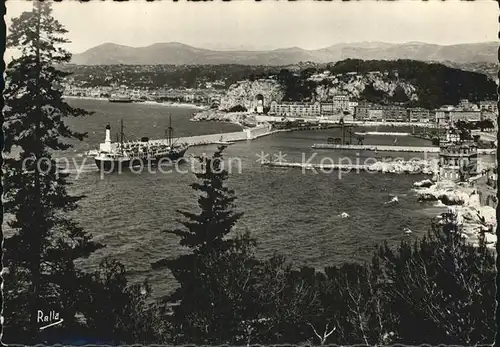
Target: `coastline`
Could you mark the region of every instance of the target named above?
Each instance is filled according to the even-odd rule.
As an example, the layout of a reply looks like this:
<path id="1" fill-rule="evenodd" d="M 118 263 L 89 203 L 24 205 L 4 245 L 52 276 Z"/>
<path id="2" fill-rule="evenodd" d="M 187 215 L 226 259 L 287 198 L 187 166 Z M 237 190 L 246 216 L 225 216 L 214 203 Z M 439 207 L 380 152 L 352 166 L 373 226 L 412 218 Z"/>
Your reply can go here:
<path id="1" fill-rule="evenodd" d="M 200 112 L 193 114 L 192 121 L 205 121 L 230 122 L 239 125 L 254 126 L 260 123 L 285 123 L 291 121 L 301 121 L 305 124 L 309 123 L 314 124 L 338 124 L 340 119 L 316 118 L 297 118 L 289 117 L 285 119 L 281 117 L 271 116 L 249 112 L 230 112 L 214 109 L 205 108 Z M 435 124 L 427 122 L 391 122 L 369 121 L 364 121 L 346 120 L 344 124 L 353 125 L 359 127 L 376 127 L 380 126 L 394 128 L 405 127 L 434 128 Z M 403 133 L 408 136 L 412 135 L 408 133 Z"/>
<path id="2" fill-rule="evenodd" d="M 161 106 L 176 107 L 191 108 L 199 110 L 204 110 L 208 108 L 208 106 L 202 106 L 194 104 L 188 103 L 161 102 L 161 103 L 154 101 L 143 101 L 139 102 L 131 102 L 134 103 L 139 104 L 156 105 Z M 108 98 L 97 97 L 77 96 L 70 96 L 64 95 L 63 98 L 66 99 L 76 99 L 87 100 L 104 101 L 108 101 Z"/>
<path id="3" fill-rule="evenodd" d="M 472 244 L 477 246 L 480 234 L 484 233 L 486 244 L 488 248 L 495 248 L 497 240 L 495 232 L 497 223 L 495 217 L 496 209 L 489 205 L 485 205 L 481 202 L 486 198 L 480 196 L 486 193 L 485 189 L 473 181 L 459 183 L 445 180 L 440 181 L 427 180 L 415 182 L 412 189 L 417 195 L 419 201 L 435 201 L 439 206 L 446 207 L 448 214 L 454 214 L 461 233 L 462 237 Z M 444 213 L 440 213 L 435 217 L 441 221 Z"/>

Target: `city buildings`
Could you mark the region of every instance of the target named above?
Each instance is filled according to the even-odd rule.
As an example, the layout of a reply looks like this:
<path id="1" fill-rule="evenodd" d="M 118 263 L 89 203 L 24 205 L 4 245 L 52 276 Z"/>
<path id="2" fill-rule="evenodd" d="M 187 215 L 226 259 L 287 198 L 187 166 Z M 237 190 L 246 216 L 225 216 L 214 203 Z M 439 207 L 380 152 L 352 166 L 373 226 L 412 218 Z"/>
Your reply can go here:
<path id="1" fill-rule="evenodd" d="M 498 114 L 498 104 L 496 100 L 494 101 L 489 100 L 487 101 L 480 101 L 479 106 L 480 110 L 484 112 L 488 112 L 496 114 Z"/>
<path id="2" fill-rule="evenodd" d="M 361 101 L 363 102 L 359 102 L 357 106 L 355 108 L 355 118 L 358 120 L 367 120 L 368 118 L 368 110 L 373 108 L 377 106 L 375 105 L 367 102 Z"/>
<path id="3" fill-rule="evenodd" d="M 382 107 L 383 119 L 387 122 L 407 122 L 408 120 L 408 112 L 406 108 L 399 106 L 395 106 L 389 105 L 391 106 L 384 106 Z"/>
<path id="4" fill-rule="evenodd" d="M 331 101 L 334 109 L 336 109 L 340 111 L 347 111 L 349 108 L 349 96 L 348 96 L 344 94 L 336 94 L 338 95 L 333 95 Z"/>
<path id="5" fill-rule="evenodd" d="M 435 120 L 438 125 L 446 126 L 450 126 L 459 121 L 476 122 L 480 121 L 482 119 L 481 112 L 478 108 L 473 110 L 473 107 L 467 106 L 467 109 L 446 105 L 435 111 Z M 464 105 L 463 101 L 460 102 Z"/>
<path id="6" fill-rule="evenodd" d="M 447 106 L 443 106 L 439 109 L 435 110 L 435 123 L 439 126 L 449 126 L 451 123 L 451 118 L 450 114 L 454 108 L 451 106 L 445 105 Z"/>
<path id="7" fill-rule="evenodd" d="M 319 117 L 321 114 L 321 106 L 320 102 L 313 102 L 309 103 L 305 102 L 280 102 L 272 101 L 270 105 L 269 114 L 271 115 L 291 117 Z"/>
<path id="8" fill-rule="evenodd" d="M 332 120 L 346 119 L 347 115 L 353 115 L 355 120 L 364 121 L 391 122 L 425 122 L 434 123 L 441 127 L 447 127 L 459 121 L 476 122 L 486 119 L 493 121 L 493 127 L 497 127 L 498 106 L 496 101 L 489 100 L 481 101 L 477 105 L 466 99 L 460 100 L 457 105 L 446 105 L 434 110 L 425 109 L 420 107 L 408 108 L 397 105 L 379 105 L 364 101 L 350 100 L 349 95 L 339 93 L 332 96 L 325 102 L 281 102 L 273 101 L 269 104 L 256 106 L 253 110 L 259 113 L 265 113 L 268 105 L 270 115 L 296 117 L 326 117 Z M 201 104 L 217 108 L 221 99 L 226 93 L 225 89 L 218 88 L 224 81 L 207 82 L 204 89 L 177 88 L 177 89 L 167 87 L 152 89 L 120 85 L 85 87 L 72 83 L 70 79 L 61 84 L 65 96 L 73 96 L 99 98 L 108 98 L 114 93 L 125 93 L 135 100 L 143 100 L 179 102 Z"/>
<path id="9" fill-rule="evenodd" d="M 333 117 L 339 114 L 340 114 L 339 110 L 335 108 L 335 107 L 332 102 L 322 102 L 321 105 L 321 115 L 327 117 Z"/>
<path id="10" fill-rule="evenodd" d="M 372 108 L 368 109 L 367 118 L 363 120 L 370 121 L 382 121 L 384 120 L 384 116 L 383 109 L 380 107 L 376 108 Z"/>
<path id="11" fill-rule="evenodd" d="M 458 180 L 463 180 L 469 177 L 477 174 L 477 145 L 472 141 L 461 141 L 459 134 L 454 129 L 449 128 L 445 138 L 440 141 L 439 164 L 439 179 Z"/>
<path id="12" fill-rule="evenodd" d="M 462 110 L 465 111 L 479 111 L 479 107 L 476 104 L 472 103 L 467 99 L 462 99 L 459 101 L 459 105 L 458 103 L 457 108 Z"/>
<path id="13" fill-rule="evenodd" d="M 408 109 L 408 121 L 411 122 L 430 122 L 434 120 L 430 110 L 422 108 L 412 108 Z"/>
<path id="14" fill-rule="evenodd" d="M 367 103 L 360 103 L 355 107 L 355 116 L 356 120 L 373 121 L 401 122 L 408 122 L 408 113 L 406 108 L 398 106 L 388 105 L 378 105 Z"/>
<path id="15" fill-rule="evenodd" d="M 477 122 L 481 120 L 481 112 L 478 110 L 454 110 L 450 112 L 450 119 L 453 125 L 456 122 L 460 121 Z"/>
<path id="16" fill-rule="evenodd" d="M 353 114 L 353 115 L 355 114 L 355 110 L 358 105 L 358 102 L 356 101 L 349 101 L 348 104 L 348 109 L 349 113 Z"/>

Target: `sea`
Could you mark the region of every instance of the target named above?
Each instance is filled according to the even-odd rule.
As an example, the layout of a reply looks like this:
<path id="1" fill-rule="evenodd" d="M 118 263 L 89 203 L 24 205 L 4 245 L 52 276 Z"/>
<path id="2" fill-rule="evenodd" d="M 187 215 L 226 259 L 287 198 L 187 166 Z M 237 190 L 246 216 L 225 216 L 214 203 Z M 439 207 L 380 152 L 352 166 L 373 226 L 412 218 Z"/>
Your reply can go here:
<path id="1" fill-rule="evenodd" d="M 294 162 L 304 160 L 327 163 L 350 160 L 382 159 L 388 156 L 407 159 L 424 156 L 416 153 L 385 153 L 321 150 L 314 152 L 312 144 L 326 142 L 328 137 L 341 137 L 340 128 L 279 133 L 250 141 L 237 142 L 227 147 L 224 153 L 230 174 L 226 185 L 235 191 L 237 210 L 245 213 L 234 228 L 234 233 L 248 231 L 257 240 L 256 255 L 264 259 L 278 253 L 285 256 L 295 267 L 307 265 L 318 269 L 350 262 L 365 262 L 370 260 L 376 246 L 386 242 L 395 248 L 403 240 L 421 238 L 430 228 L 431 218 L 444 210 L 442 206 L 418 202 L 412 184 L 429 176 L 381 173 L 303 171 L 297 168 L 275 168 L 262 166 L 260 160 L 267 155 L 267 159 Z M 190 117 L 197 109 L 150 104 L 121 104 L 98 100 L 68 99 L 70 105 L 94 112 L 90 117 L 67 119 L 68 124 L 75 130 L 88 132 L 88 137 L 82 142 L 73 141 L 74 147 L 58 155 L 74 160 L 79 169 L 70 169 L 71 193 L 85 195 L 73 217 L 105 247 L 77 265 L 91 272 L 104 257 L 113 257 L 125 264 L 129 283 L 139 283 L 147 278 L 152 287 L 154 297 L 164 296 L 178 285 L 168 270 L 152 270 L 151 263 L 163 258 L 175 257 L 188 251 L 179 245 L 179 237 L 164 231 L 180 228 L 178 210 L 197 211 L 197 194 L 190 186 L 196 179 L 193 173 L 194 167 L 189 160 L 178 166 L 183 170 L 146 171 L 141 173 L 101 174 L 91 159 L 85 156 L 86 151 L 98 148 L 98 144 L 104 141 L 105 126 L 109 123 L 113 134 L 119 130 L 119 122 L 123 119 L 126 138 L 132 140 L 146 136 L 152 139 L 163 138 L 171 116 L 174 137 L 240 131 L 240 127 L 233 124 L 213 122 L 191 122 Z M 401 145 L 429 146 L 429 141 L 411 137 L 392 137 L 370 136 L 365 138 L 365 144 L 390 144 L 396 142 Z M 188 156 L 214 153 L 216 145 L 189 148 Z M 402 232 L 405 227 L 413 231 L 410 236 Z M 355 127 L 354 131 L 376 130 Z M 399 203 L 389 203 L 397 195 Z"/>

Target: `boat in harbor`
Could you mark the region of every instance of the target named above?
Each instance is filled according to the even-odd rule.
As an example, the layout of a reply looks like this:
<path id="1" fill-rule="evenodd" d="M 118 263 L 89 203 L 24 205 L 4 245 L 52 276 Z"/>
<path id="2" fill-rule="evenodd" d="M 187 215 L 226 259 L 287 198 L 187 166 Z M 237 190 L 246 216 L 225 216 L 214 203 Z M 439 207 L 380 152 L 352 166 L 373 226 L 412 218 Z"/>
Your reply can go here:
<path id="1" fill-rule="evenodd" d="M 108 102 L 121 103 L 132 103 L 133 101 L 133 100 L 130 96 L 126 94 L 122 94 L 118 93 L 119 94 L 112 94 L 108 100 L 110 101 Z"/>
<path id="2" fill-rule="evenodd" d="M 222 145 L 230 145 L 236 143 L 233 141 L 227 141 L 223 140 L 223 136 L 222 135 L 219 141 L 214 141 L 213 144 Z"/>
<path id="3" fill-rule="evenodd" d="M 181 143 L 172 139 L 173 131 L 170 118 L 170 124 L 167 135 L 167 139 L 161 140 L 150 140 L 146 137 L 133 141 L 125 141 L 125 136 L 123 130 L 123 121 L 121 121 L 121 128 L 119 141 L 115 142 L 111 142 L 111 128 L 109 124 L 106 127 L 106 131 L 105 142 L 100 144 L 99 152 L 94 157 L 95 163 L 99 170 L 107 172 L 119 171 L 136 167 L 156 166 L 162 163 L 167 163 L 178 160 L 183 157 L 189 147 L 187 143 Z"/>

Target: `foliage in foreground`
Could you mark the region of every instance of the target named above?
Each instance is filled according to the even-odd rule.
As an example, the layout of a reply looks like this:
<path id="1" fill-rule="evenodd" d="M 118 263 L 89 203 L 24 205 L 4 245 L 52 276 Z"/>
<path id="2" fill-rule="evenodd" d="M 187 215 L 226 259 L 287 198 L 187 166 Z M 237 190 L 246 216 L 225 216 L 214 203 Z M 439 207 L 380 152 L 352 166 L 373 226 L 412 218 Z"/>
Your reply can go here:
<path id="1" fill-rule="evenodd" d="M 83 134 L 72 132 L 63 122 L 63 116 L 86 116 L 86 111 L 69 107 L 54 86 L 66 75 L 53 67 L 53 63 L 68 61 L 69 55 L 55 46 L 63 42 L 65 30 L 51 17 L 50 6 L 38 2 L 32 11 L 13 21 L 8 44 L 23 51 L 22 57 L 11 61 L 7 73 L 9 83 L 5 92 L 5 151 L 12 155 L 5 162 L 5 211 L 14 217 L 9 225 L 15 232 L 5 240 L 5 318 L 4 342 L 31 343 L 74 343 L 80 337 L 91 338 L 90 343 L 122 344 L 126 343 L 267 344 L 285 343 L 344 344 L 484 344 L 493 342 L 495 331 L 495 258 L 482 241 L 478 247 L 469 246 L 453 229 L 442 230 L 436 226 L 426 237 L 413 243 L 405 241 L 395 250 L 383 245 L 374 256 L 370 265 L 348 264 L 319 271 L 306 267 L 296 270 L 279 254 L 263 261 L 253 254 L 255 242 L 248 233 L 235 233 L 233 229 L 242 214 L 235 211 L 235 193 L 225 185 L 228 175 L 222 165 L 222 147 L 210 158 L 200 158 L 202 169 L 191 187 L 199 193 L 198 212 L 181 211 L 183 228 L 169 232 L 180 237 L 180 245 L 189 249 L 189 253 L 174 259 L 160 260 L 155 266 L 166 266 L 174 275 L 181 287 L 171 295 L 151 303 L 149 284 L 128 285 L 124 266 L 112 260 L 105 260 L 94 273 L 84 273 L 76 268 L 75 260 L 88 256 L 100 246 L 66 214 L 76 209 L 79 198 L 67 193 L 67 176 L 56 172 L 51 152 L 68 148 L 61 138 L 83 138 Z M 64 324 L 40 334 L 36 318 L 37 309 L 48 310 L 55 308 L 64 316 Z M 296 79 L 291 79 L 294 89 L 304 97 L 312 87 Z M 39 168 L 35 165 L 37 159 L 44 159 L 43 170 Z M 25 166 L 24 159 L 34 159 Z"/>
<path id="2" fill-rule="evenodd" d="M 5 107 L 4 111 L 5 122 L 3 128 L 5 137 L 4 148 L 4 212 L 13 217 L 8 223 L 13 232 L 4 242 L 5 292 L 7 299 L 4 308 L 6 336 L 19 336 L 17 342 L 32 343 L 39 333 L 38 311 L 56 310 L 65 317 L 64 326 L 71 327 L 77 325 L 75 317 L 81 307 L 78 298 L 82 290 L 81 284 L 82 274 L 75 266 L 74 260 L 86 257 L 102 246 L 92 240 L 91 236 L 69 217 L 68 213 L 75 210 L 81 197 L 71 195 L 66 191 L 69 184 L 66 174 L 58 173 L 53 151 L 62 150 L 71 147 L 63 139 L 83 139 L 85 134 L 73 131 L 64 124 L 64 117 L 79 117 L 87 115 L 87 111 L 70 107 L 62 98 L 62 93 L 55 88 L 67 74 L 55 69 L 52 64 L 68 62 L 70 55 L 58 46 L 66 41 L 63 36 L 67 31 L 52 17 L 50 6 L 36 1 L 31 12 L 25 12 L 18 18 L 13 19 L 6 47 L 20 49 L 22 56 L 11 61 L 6 69 Z"/>
<path id="3" fill-rule="evenodd" d="M 374 345 L 400 343 L 411 344 L 481 344 L 493 341 L 495 330 L 495 258 L 482 239 L 478 248 L 467 244 L 453 228 L 443 228 L 436 224 L 424 238 L 415 242 L 403 241 L 396 250 L 383 244 L 374 255 L 370 264 L 346 264 L 340 267 L 329 267 L 321 271 L 310 268 L 295 269 L 282 257 L 276 255 L 266 260 L 256 258 L 253 253 L 254 241 L 246 234 L 230 235 L 239 213 L 233 212 L 234 193 L 222 185 L 228 174 L 217 165 L 215 170 L 206 170 L 196 176 L 202 181 L 192 187 L 200 192 L 199 204 L 200 212 L 196 214 L 181 212 L 188 220 L 182 222 L 186 230 L 172 232 L 181 237 L 180 244 L 188 246 L 193 252 L 161 263 L 170 268 L 181 286 L 168 300 L 176 302 L 173 314 L 166 316 L 172 329 L 168 338 L 171 343 L 220 344 L 274 344 L 278 343 L 351 344 L 363 344 Z M 207 169 L 212 161 L 222 161 L 222 148 L 211 159 L 203 158 L 202 162 Z"/>
<path id="4" fill-rule="evenodd" d="M 306 267 L 295 269 L 283 257 L 276 255 L 268 259 L 258 259 L 253 252 L 255 243 L 248 233 L 235 233 L 232 229 L 241 214 L 234 211 L 234 192 L 225 186 L 226 172 L 217 164 L 209 164 L 222 160 L 222 150 L 218 150 L 213 158 L 201 158 L 204 168 L 214 167 L 197 174 L 199 181 L 191 186 L 200 193 L 198 213 L 181 211 L 183 228 L 169 232 L 181 237 L 181 244 L 191 251 L 177 258 L 159 260 L 154 266 L 160 268 L 167 266 L 172 272 L 181 286 L 169 296 L 152 302 L 148 284 L 128 286 L 124 266 L 110 260 L 104 261 L 95 273 L 87 275 L 87 290 L 78 298 L 88 307 L 81 312 L 85 318 L 77 328 L 61 330 L 59 338 L 70 335 L 83 335 L 106 344 L 140 343 L 234 345 L 265 344 L 353 344 L 376 345 L 401 343 L 408 344 L 487 344 L 493 341 L 495 333 L 495 259 L 482 240 L 478 248 L 467 244 L 454 229 L 435 226 L 423 239 L 412 242 L 404 240 L 395 250 L 383 244 L 375 253 L 370 264 L 346 264 L 340 267 L 328 267 L 321 271 Z"/>

